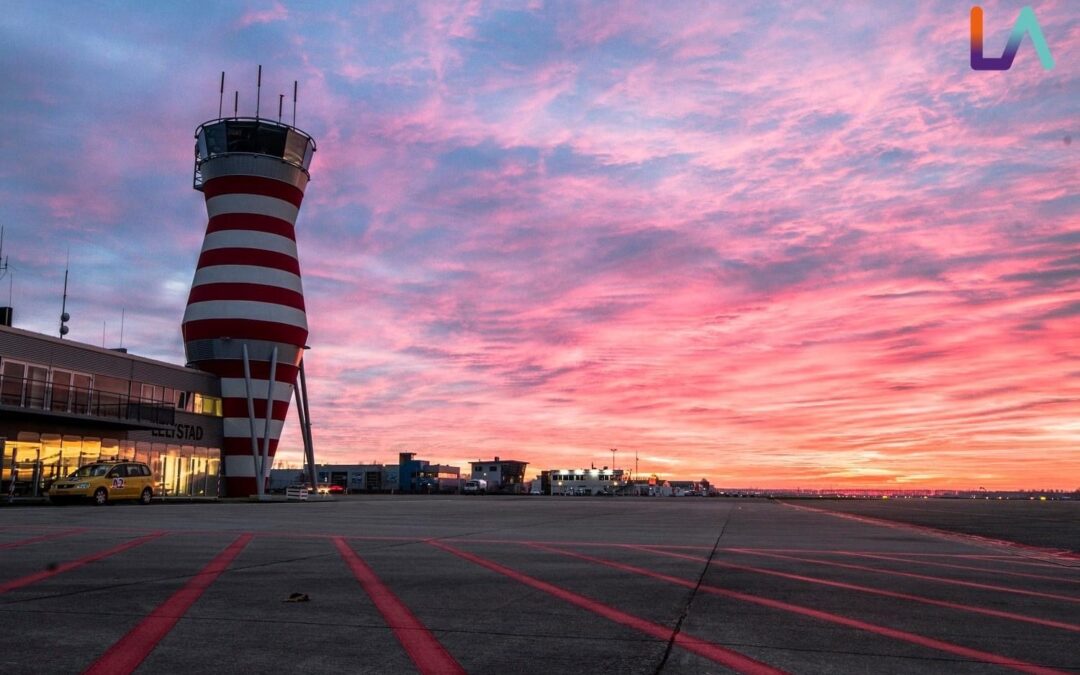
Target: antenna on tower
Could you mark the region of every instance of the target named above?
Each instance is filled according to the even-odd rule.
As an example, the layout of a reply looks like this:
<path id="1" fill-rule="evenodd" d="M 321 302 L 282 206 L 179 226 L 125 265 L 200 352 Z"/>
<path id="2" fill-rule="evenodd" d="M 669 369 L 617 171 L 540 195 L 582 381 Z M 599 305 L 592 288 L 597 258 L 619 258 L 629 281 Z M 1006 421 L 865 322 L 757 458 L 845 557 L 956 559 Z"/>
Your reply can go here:
<path id="1" fill-rule="evenodd" d="M 261 100 L 261 63 L 258 67 L 257 84 L 257 96 L 256 119 L 260 118 L 259 117 L 260 106 Z"/>
<path id="2" fill-rule="evenodd" d="M 62 299 L 62 311 L 60 317 L 59 335 L 61 339 L 69 332 L 69 328 L 66 324 L 70 317 L 70 316 L 66 311 L 66 304 L 69 269 L 69 256 L 65 266 L 64 289 Z"/>
<path id="3" fill-rule="evenodd" d="M 13 290 L 13 273 L 8 277 L 9 281 L 9 288 L 8 301 L 6 307 L 0 308 L 0 325 L 4 325 L 11 326 L 13 310 L 12 304 Z M 0 225 L 0 280 L 9 272 L 9 258 L 3 254 L 4 226 Z"/>
<path id="4" fill-rule="evenodd" d="M 292 124 L 295 128 L 296 122 L 297 93 L 298 91 L 298 82 L 294 79 L 293 103 L 293 107 Z"/>
<path id="5" fill-rule="evenodd" d="M 120 336 L 119 347 L 123 349 L 123 339 L 125 318 L 126 308 L 122 308 L 122 312 L 120 330 Z"/>
<path id="6" fill-rule="evenodd" d="M 279 94 L 279 108 L 278 121 L 280 124 L 282 115 L 284 94 Z"/>
<path id="7" fill-rule="evenodd" d="M 3 256 L 4 226 L 0 225 L 0 280 L 5 276 L 9 269 L 8 261 L 8 257 Z"/>
<path id="8" fill-rule="evenodd" d="M 234 117 L 238 117 L 238 91 L 234 91 Z"/>
<path id="9" fill-rule="evenodd" d="M 221 119 L 222 116 L 223 98 L 224 89 L 225 73 L 223 70 L 221 73 L 219 93 L 219 114 L 218 119 Z"/>

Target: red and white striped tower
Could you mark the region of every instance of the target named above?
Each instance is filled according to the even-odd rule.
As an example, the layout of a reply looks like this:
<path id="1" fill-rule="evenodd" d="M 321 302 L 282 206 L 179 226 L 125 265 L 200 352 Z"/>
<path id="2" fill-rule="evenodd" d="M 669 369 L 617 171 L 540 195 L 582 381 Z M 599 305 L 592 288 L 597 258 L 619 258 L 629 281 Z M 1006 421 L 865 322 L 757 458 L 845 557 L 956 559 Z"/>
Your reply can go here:
<path id="1" fill-rule="evenodd" d="M 309 135 L 289 125 L 262 119 L 232 117 L 205 123 L 196 130 L 195 189 L 204 192 L 209 221 L 182 324 L 187 362 L 221 377 L 224 425 L 223 462 L 226 496 L 262 495 L 293 391 L 308 334 L 294 226 L 309 178 L 308 167 L 316 145 Z"/>

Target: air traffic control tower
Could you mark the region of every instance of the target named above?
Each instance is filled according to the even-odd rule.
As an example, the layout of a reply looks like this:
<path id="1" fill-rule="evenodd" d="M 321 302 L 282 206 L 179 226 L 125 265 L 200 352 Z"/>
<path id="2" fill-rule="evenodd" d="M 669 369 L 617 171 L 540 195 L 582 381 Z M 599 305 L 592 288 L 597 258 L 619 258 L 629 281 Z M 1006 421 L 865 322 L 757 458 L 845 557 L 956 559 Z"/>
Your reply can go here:
<path id="1" fill-rule="evenodd" d="M 308 331 L 294 228 L 309 177 L 308 169 L 316 146 L 312 137 L 293 126 L 265 119 L 234 117 L 205 122 L 196 131 L 194 187 L 205 195 L 208 223 L 182 324 L 182 332 L 188 364 L 220 376 L 224 438 L 222 450 L 225 495 L 233 497 L 263 494 L 303 357 Z M 298 399 L 303 432 L 306 402 Z M 308 427 L 304 445 L 311 442 Z"/>

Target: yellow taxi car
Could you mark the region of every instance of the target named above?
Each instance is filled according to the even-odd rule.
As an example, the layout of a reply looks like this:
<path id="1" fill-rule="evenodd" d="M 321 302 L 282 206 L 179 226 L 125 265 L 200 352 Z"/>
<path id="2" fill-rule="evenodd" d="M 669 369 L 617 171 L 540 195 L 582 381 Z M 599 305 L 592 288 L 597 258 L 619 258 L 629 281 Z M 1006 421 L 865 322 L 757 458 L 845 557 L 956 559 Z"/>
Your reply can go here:
<path id="1" fill-rule="evenodd" d="M 144 462 L 122 461 L 120 462 L 97 462 L 83 466 L 65 478 L 55 481 L 49 488 L 48 495 L 51 502 L 58 503 L 68 500 L 90 498 L 96 505 L 104 505 L 110 501 L 125 500 L 137 500 L 143 504 L 149 504 L 153 497 L 153 486 L 154 480 L 151 470 Z"/>

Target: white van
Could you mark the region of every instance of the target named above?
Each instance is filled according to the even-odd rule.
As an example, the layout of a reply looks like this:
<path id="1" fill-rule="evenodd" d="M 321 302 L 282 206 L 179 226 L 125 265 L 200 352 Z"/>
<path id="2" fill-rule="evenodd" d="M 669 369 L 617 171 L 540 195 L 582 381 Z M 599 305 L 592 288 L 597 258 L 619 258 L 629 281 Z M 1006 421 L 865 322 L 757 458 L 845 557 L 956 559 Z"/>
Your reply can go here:
<path id="1" fill-rule="evenodd" d="M 463 489 L 463 494 L 485 494 L 487 490 L 487 480 L 478 479 L 476 480 L 469 480 L 465 482 Z"/>

